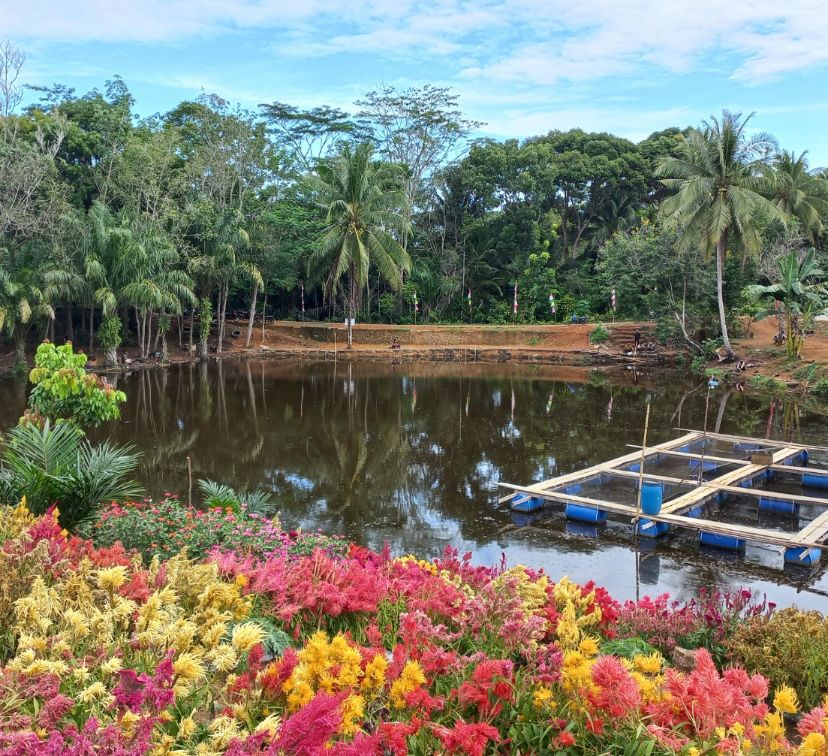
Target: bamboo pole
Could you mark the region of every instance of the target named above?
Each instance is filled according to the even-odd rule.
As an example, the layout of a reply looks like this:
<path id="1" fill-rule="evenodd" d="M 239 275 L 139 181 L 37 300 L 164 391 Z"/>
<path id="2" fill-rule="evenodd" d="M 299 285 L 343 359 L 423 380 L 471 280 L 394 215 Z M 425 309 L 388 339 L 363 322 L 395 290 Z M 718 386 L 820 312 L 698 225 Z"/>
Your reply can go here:
<path id="1" fill-rule="evenodd" d="M 638 522 L 641 510 L 641 505 L 644 477 L 644 472 L 645 452 L 647 445 L 647 439 L 649 423 L 650 409 L 650 400 L 648 397 L 646 407 L 645 422 L 639 468 L 639 481 L 637 498 L 636 503 L 636 516 L 633 522 L 634 526 Z"/>

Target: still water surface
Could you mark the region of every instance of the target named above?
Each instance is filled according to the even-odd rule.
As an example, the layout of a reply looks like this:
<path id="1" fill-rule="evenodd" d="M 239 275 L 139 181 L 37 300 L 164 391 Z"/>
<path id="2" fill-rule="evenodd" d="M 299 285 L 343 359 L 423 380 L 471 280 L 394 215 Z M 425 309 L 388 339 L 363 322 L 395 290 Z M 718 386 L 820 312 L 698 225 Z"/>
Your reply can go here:
<path id="1" fill-rule="evenodd" d="M 452 364 L 318 364 L 250 361 L 186 365 L 119 376 L 116 384 L 128 394 L 122 422 L 108 427 L 102 435 L 133 444 L 142 452 L 141 478 L 150 494 L 187 491 L 187 457 L 191 457 L 194 479 L 208 477 L 240 488 L 272 490 L 284 525 L 339 533 L 365 546 L 434 557 L 448 545 L 473 553 L 476 563 L 497 563 L 504 552 L 509 563 L 543 567 L 554 579 L 565 574 L 578 581 L 595 580 L 621 599 L 665 592 L 687 599 L 701 587 L 750 587 L 781 604 L 823 609 L 828 608 L 828 575 L 825 570 L 783 569 L 781 556 L 776 549 L 749 545 L 744 556 L 700 550 L 691 534 L 671 535 L 655 544 L 643 539 L 635 549 L 628 525 L 612 522 L 597 535 L 565 522 L 555 506 L 530 522 L 498 503 L 498 480 L 524 484 L 571 472 L 628 452 L 627 444 L 641 444 L 646 398 L 651 398 L 650 444 L 679 435 L 676 427 L 701 428 L 705 411 L 705 386 L 678 376 L 654 378 L 623 373 L 620 381 L 605 374 L 532 366 L 491 366 Z M 764 436 L 828 445 L 828 417 L 815 411 L 758 395 L 719 389 L 710 398 L 708 428 L 727 433 Z M 6 377 L 0 381 L 0 428 L 13 424 L 24 406 L 26 383 Z M 751 510 L 739 519 L 748 522 L 757 517 Z"/>

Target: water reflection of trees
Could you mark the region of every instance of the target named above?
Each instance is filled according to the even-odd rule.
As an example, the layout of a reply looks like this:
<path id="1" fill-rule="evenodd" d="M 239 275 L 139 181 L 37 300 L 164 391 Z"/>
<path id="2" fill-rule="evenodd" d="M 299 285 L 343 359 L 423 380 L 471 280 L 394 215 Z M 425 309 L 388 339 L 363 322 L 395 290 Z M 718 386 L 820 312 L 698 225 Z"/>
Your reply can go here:
<path id="1" fill-rule="evenodd" d="M 267 487 L 277 494 L 286 523 L 341 532 L 361 542 L 380 546 L 385 539 L 402 548 L 415 548 L 457 538 L 472 542 L 492 542 L 510 521 L 507 508 L 497 508 L 497 480 L 528 483 L 580 469 L 628 451 L 627 444 L 640 444 L 647 388 L 601 381 L 568 382 L 531 375 L 431 376 L 388 366 L 298 365 L 241 361 L 210 363 L 144 371 L 120 379 L 129 397 L 122 424 L 109 429 L 120 440 L 132 440 L 143 450 L 142 475 L 154 493 L 166 489 L 186 490 L 187 456 L 192 459 L 194 477 L 210 477 L 243 488 Z M 802 413 L 794 402 L 733 391 L 712 392 L 708 427 L 722 432 L 765 436 L 770 417 L 772 436 L 807 435 L 813 443 L 817 424 L 812 413 Z M 657 443 L 676 435 L 675 427 L 702 427 L 706 387 L 673 379 L 648 392 L 652 401 L 650 443 Z"/>

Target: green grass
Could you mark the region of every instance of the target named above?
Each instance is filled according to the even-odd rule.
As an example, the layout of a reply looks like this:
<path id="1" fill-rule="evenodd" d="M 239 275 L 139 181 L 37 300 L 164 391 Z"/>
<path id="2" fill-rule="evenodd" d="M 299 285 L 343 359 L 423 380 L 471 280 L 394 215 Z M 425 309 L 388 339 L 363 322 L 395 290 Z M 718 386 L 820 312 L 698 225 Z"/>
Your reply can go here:
<path id="1" fill-rule="evenodd" d="M 760 375 L 754 375 L 749 380 L 749 385 L 754 388 L 775 393 L 780 393 L 785 391 L 787 387 L 785 383 L 782 381 L 773 377 Z"/>
<path id="2" fill-rule="evenodd" d="M 599 324 L 589 333 L 589 344 L 601 344 L 607 342 L 610 337 L 610 332 L 603 324 Z"/>

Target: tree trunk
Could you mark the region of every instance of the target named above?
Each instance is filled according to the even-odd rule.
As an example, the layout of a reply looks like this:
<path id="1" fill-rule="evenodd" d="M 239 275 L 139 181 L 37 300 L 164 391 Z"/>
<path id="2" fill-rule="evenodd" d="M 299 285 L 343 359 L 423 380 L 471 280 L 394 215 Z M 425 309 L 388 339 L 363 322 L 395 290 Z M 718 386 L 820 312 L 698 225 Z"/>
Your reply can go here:
<path id="1" fill-rule="evenodd" d="M 159 325 L 159 329 L 161 340 L 161 363 L 168 363 L 168 345 L 166 337 L 166 334 Z"/>
<path id="2" fill-rule="evenodd" d="M 723 344 L 727 357 L 731 360 L 735 359 L 735 353 L 731 345 L 727 329 L 726 316 L 723 295 L 723 276 L 724 258 L 726 250 L 726 237 L 723 233 L 717 244 L 716 259 L 717 298 Z"/>
<path id="3" fill-rule="evenodd" d="M 117 353 L 117 349 L 113 347 L 105 349 L 105 368 L 111 368 L 116 367 L 118 363 Z"/>
<path id="4" fill-rule="evenodd" d="M 247 333 L 245 347 L 249 348 L 251 340 L 255 316 L 258 290 L 258 285 L 254 284 L 252 299 L 251 303 L 249 320 Z"/>
<path id="5" fill-rule="evenodd" d="M 178 330 L 178 336 L 179 350 L 183 350 L 183 313 L 176 317 Z"/>
<path id="6" fill-rule="evenodd" d="M 90 306 L 89 311 L 89 352 L 90 357 L 94 348 L 94 306 Z"/>
<path id="7" fill-rule="evenodd" d="M 69 342 L 74 342 L 73 319 L 73 314 L 72 305 L 69 303 L 67 303 L 66 308 L 66 337 Z"/>
<path id="8" fill-rule="evenodd" d="M 347 348 L 352 349 L 353 331 L 353 327 L 352 323 L 354 315 L 355 305 L 355 284 L 353 280 L 354 276 L 353 273 L 350 277 L 351 279 L 349 283 L 349 293 L 347 305 L 347 311 L 346 315 L 347 321 L 346 325 L 347 335 Z"/>
<path id="9" fill-rule="evenodd" d="M 268 294 L 265 288 L 263 301 L 262 322 L 262 332 L 261 343 L 263 347 L 265 343 L 265 334 L 266 314 L 267 300 Z"/>
<path id="10" fill-rule="evenodd" d="M 223 353 L 224 325 L 224 321 L 226 310 L 226 301 L 227 297 L 226 286 L 223 282 L 220 286 L 219 295 L 218 321 L 217 325 L 218 329 L 217 354 Z"/>
<path id="11" fill-rule="evenodd" d="M 28 364 L 27 364 L 25 352 L 26 340 L 26 334 L 17 332 L 15 335 L 14 344 L 15 364 L 17 369 L 20 370 L 27 368 Z"/>
<path id="12" fill-rule="evenodd" d="M 190 357 L 192 357 L 194 341 L 194 329 L 195 309 L 195 305 L 191 309 L 189 329 L 189 337 L 188 348 Z"/>

